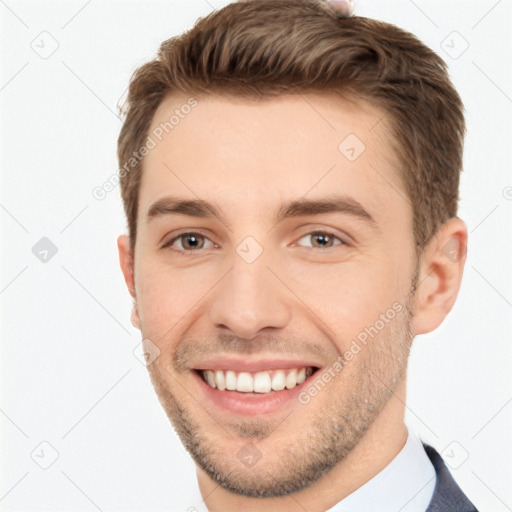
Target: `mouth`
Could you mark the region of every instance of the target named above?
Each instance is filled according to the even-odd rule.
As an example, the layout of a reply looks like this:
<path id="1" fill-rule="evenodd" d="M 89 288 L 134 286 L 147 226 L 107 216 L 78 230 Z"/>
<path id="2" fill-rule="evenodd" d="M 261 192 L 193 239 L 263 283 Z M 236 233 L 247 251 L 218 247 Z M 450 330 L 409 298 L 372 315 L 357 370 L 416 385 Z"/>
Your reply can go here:
<path id="1" fill-rule="evenodd" d="M 233 370 L 196 370 L 202 378 L 210 387 L 222 391 L 227 390 L 242 393 L 250 393 L 267 394 L 273 391 L 281 391 L 285 389 L 292 389 L 303 382 L 315 372 L 317 368 L 309 366 L 290 369 L 274 369 L 266 371 L 252 372 L 237 372 Z"/>
<path id="2" fill-rule="evenodd" d="M 196 368 L 192 371 L 204 399 L 206 403 L 216 408 L 220 408 L 238 414 L 254 416 L 279 411 L 298 403 L 297 396 L 308 386 L 311 378 L 321 368 L 312 365 L 304 366 L 297 364 L 293 366 L 289 363 L 280 367 L 252 371 L 243 371 L 235 369 L 219 368 Z"/>

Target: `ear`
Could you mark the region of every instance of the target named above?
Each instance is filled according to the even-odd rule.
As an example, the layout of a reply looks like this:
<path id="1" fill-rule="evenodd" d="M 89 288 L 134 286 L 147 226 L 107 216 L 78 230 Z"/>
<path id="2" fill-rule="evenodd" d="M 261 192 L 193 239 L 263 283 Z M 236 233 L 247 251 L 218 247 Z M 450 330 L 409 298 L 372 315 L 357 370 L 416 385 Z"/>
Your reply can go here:
<path id="1" fill-rule="evenodd" d="M 138 329 L 140 329 L 140 320 L 137 308 L 134 278 L 134 256 L 130 246 L 129 236 L 125 235 L 120 235 L 117 240 L 120 266 L 129 292 L 134 300 L 131 316 L 131 324 Z"/>
<path id="2" fill-rule="evenodd" d="M 453 217 L 442 225 L 432 240 L 425 249 L 420 259 L 420 267 L 418 279 L 418 287 L 415 294 L 415 313 L 413 319 L 413 325 L 416 334 L 424 334 L 433 331 L 441 324 L 452 308 L 454 304 L 459 291 L 466 259 L 468 234 L 466 224 L 459 217 Z"/>

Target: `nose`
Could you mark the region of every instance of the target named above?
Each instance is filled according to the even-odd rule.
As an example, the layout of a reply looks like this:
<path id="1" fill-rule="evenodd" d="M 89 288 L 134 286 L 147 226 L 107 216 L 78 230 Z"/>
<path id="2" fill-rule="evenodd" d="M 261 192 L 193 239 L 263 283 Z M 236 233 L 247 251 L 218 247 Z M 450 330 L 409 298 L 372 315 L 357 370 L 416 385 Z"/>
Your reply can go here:
<path id="1" fill-rule="evenodd" d="M 262 257 L 252 263 L 248 263 L 236 255 L 233 261 L 233 268 L 215 288 L 210 311 L 210 320 L 217 329 L 227 329 L 239 338 L 250 340 L 259 335 L 264 330 L 284 328 L 290 322 L 292 301 L 291 297 L 287 296 L 288 290 L 281 280 L 276 277 L 275 272 L 271 271 Z"/>

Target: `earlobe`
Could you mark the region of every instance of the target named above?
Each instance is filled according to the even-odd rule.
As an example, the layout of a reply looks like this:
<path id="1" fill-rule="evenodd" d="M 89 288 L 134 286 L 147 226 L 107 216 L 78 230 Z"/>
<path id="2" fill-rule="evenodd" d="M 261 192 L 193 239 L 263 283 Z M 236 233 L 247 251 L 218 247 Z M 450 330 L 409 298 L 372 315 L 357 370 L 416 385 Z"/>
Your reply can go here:
<path id="1" fill-rule="evenodd" d="M 138 311 L 137 306 L 138 305 L 134 304 L 133 305 L 130 318 L 132 326 L 140 330 L 141 328 L 140 319 Z"/>
<path id="2" fill-rule="evenodd" d="M 129 241 L 129 237 L 126 235 L 120 235 L 117 240 L 117 243 L 119 255 L 119 263 L 129 292 L 132 298 L 136 299 L 134 277 L 134 260 Z"/>
<path id="3" fill-rule="evenodd" d="M 420 259 L 420 267 L 418 283 L 415 299 L 415 312 L 413 320 L 414 329 L 416 334 L 424 334 L 435 330 L 442 322 L 453 307 L 459 291 L 466 259 L 467 247 L 467 228 L 464 222 L 459 217 L 454 217 L 441 226 L 436 235 L 425 249 Z"/>

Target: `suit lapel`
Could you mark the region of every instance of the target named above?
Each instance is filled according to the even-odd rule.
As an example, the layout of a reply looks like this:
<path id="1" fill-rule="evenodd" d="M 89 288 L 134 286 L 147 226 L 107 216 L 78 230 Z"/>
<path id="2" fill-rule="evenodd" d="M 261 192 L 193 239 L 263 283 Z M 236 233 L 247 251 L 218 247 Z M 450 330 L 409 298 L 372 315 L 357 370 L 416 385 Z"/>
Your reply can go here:
<path id="1" fill-rule="evenodd" d="M 464 494 L 453 478 L 439 453 L 432 447 L 424 443 L 422 444 L 435 469 L 436 475 L 436 483 L 433 496 L 426 512 L 478 512 L 476 508 Z"/>

